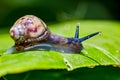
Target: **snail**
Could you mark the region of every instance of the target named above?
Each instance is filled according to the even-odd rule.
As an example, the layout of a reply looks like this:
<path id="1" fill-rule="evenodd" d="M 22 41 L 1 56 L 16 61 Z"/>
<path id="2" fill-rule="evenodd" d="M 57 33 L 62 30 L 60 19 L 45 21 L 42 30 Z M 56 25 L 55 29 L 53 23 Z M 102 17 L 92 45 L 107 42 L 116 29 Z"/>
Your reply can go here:
<path id="1" fill-rule="evenodd" d="M 59 52 L 70 53 L 80 53 L 83 48 L 82 42 L 100 33 L 101 32 L 96 32 L 87 36 L 80 38 L 79 37 L 79 24 L 76 25 L 76 30 L 74 38 L 68 38 L 53 34 L 52 34 L 44 22 L 39 18 L 33 15 L 26 15 L 22 17 L 17 20 L 14 24 L 10 30 L 10 35 L 12 39 L 13 39 L 15 43 L 14 46 L 13 45 L 10 49 L 6 50 L 8 51 L 4 54 L 17 52 L 21 51 L 38 50 L 51 50 Z"/>

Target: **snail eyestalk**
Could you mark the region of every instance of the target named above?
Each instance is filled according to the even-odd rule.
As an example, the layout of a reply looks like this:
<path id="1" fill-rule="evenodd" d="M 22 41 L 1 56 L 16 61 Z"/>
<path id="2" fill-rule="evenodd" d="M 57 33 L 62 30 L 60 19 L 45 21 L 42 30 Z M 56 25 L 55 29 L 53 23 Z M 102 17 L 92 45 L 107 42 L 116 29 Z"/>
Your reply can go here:
<path id="1" fill-rule="evenodd" d="M 76 26 L 76 30 L 74 38 L 79 38 L 79 30 L 80 24 L 79 22 Z"/>
<path id="2" fill-rule="evenodd" d="M 101 32 L 96 32 L 94 33 L 93 33 L 84 37 L 79 39 L 79 42 L 82 42 L 98 34 L 101 34 Z"/>

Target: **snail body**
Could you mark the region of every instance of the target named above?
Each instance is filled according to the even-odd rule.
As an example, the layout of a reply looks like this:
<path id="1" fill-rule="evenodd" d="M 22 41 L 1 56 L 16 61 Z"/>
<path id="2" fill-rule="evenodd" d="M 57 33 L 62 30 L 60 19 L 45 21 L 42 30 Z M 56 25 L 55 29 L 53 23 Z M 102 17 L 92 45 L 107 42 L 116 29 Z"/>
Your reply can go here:
<path id="1" fill-rule="evenodd" d="M 33 15 L 28 15 L 24 16 L 18 19 L 15 23 L 10 30 L 10 34 L 11 38 L 15 41 L 15 45 L 11 48 L 14 50 L 10 52 L 18 51 L 22 51 L 35 50 L 51 50 L 60 52 L 71 53 L 79 53 L 83 48 L 82 44 L 80 43 L 87 39 L 96 35 L 100 33 L 101 32 L 97 32 L 89 35 L 82 38 L 79 38 L 79 25 L 76 26 L 76 32 L 74 38 L 68 38 L 56 35 L 51 33 L 49 29 L 47 27 L 45 23 L 39 18 Z"/>

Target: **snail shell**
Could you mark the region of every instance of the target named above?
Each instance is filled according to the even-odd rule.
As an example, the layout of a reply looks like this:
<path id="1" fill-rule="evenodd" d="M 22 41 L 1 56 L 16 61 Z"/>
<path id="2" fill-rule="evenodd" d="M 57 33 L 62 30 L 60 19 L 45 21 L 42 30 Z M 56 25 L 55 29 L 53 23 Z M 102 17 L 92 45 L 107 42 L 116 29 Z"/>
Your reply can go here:
<path id="1" fill-rule="evenodd" d="M 18 51 L 19 50 L 23 47 L 23 48 L 26 46 L 21 46 L 19 45 L 24 45 L 28 44 L 32 45 L 31 44 L 34 40 L 34 44 L 36 41 L 36 43 L 47 39 L 50 33 L 47 27 L 46 28 L 46 24 L 39 18 L 33 15 L 28 15 L 24 16 L 18 19 L 15 23 L 10 30 L 10 35 L 13 39 L 15 42 L 15 46 L 18 46 L 16 47 Z"/>
<path id="2" fill-rule="evenodd" d="M 10 34 L 12 38 L 16 41 L 17 41 L 17 43 L 25 42 L 29 42 L 33 40 L 35 40 L 35 38 L 37 38 L 41 37 L 45 32 L 48 37 L 50 35 L 46 33 L 49 33 L 45 23 L 40 19 L 38 17 L 31 15 L 27 15 L 25 16 L 24 16 L 17 20 L 10 30 Z"/>

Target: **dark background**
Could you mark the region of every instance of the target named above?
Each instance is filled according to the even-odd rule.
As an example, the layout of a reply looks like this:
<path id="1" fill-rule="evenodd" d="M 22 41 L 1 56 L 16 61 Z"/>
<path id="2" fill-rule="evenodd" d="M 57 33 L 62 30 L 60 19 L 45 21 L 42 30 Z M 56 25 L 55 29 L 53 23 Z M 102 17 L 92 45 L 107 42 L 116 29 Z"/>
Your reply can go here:
<path id="1" fill-rule="evenodd" d="M 0 80 L 14 80 L 12 79 L 17 80 L 120 80 L 120 69 L 117 67 L 115 68 L 111 66 L 105 66 L 107 67 L 98 66 L 100 67 L 90 68 L 82 68 L 76 69 L 72 71 L 69 71 L 69 72 L 66 70 L 39 70 L 29 71 L 24 73 L 14 74 L 7 75 L 1 78 Z"/>
<path id="2" fill-rule="evenodd" d="M 120 20 L 119 3 L 117 0 L 1 0 L 0 3 L 0 27 L 5 27 L 13 25 L 14 22 L 20 17 L 28 14 L 32 14 L 37 16 L 44 20 L 42 21 L 49 22 L 56 22 L 72 20 L 78 19 L 82 19 L 84 20 L 89 19 L 106 20 Z"/>

